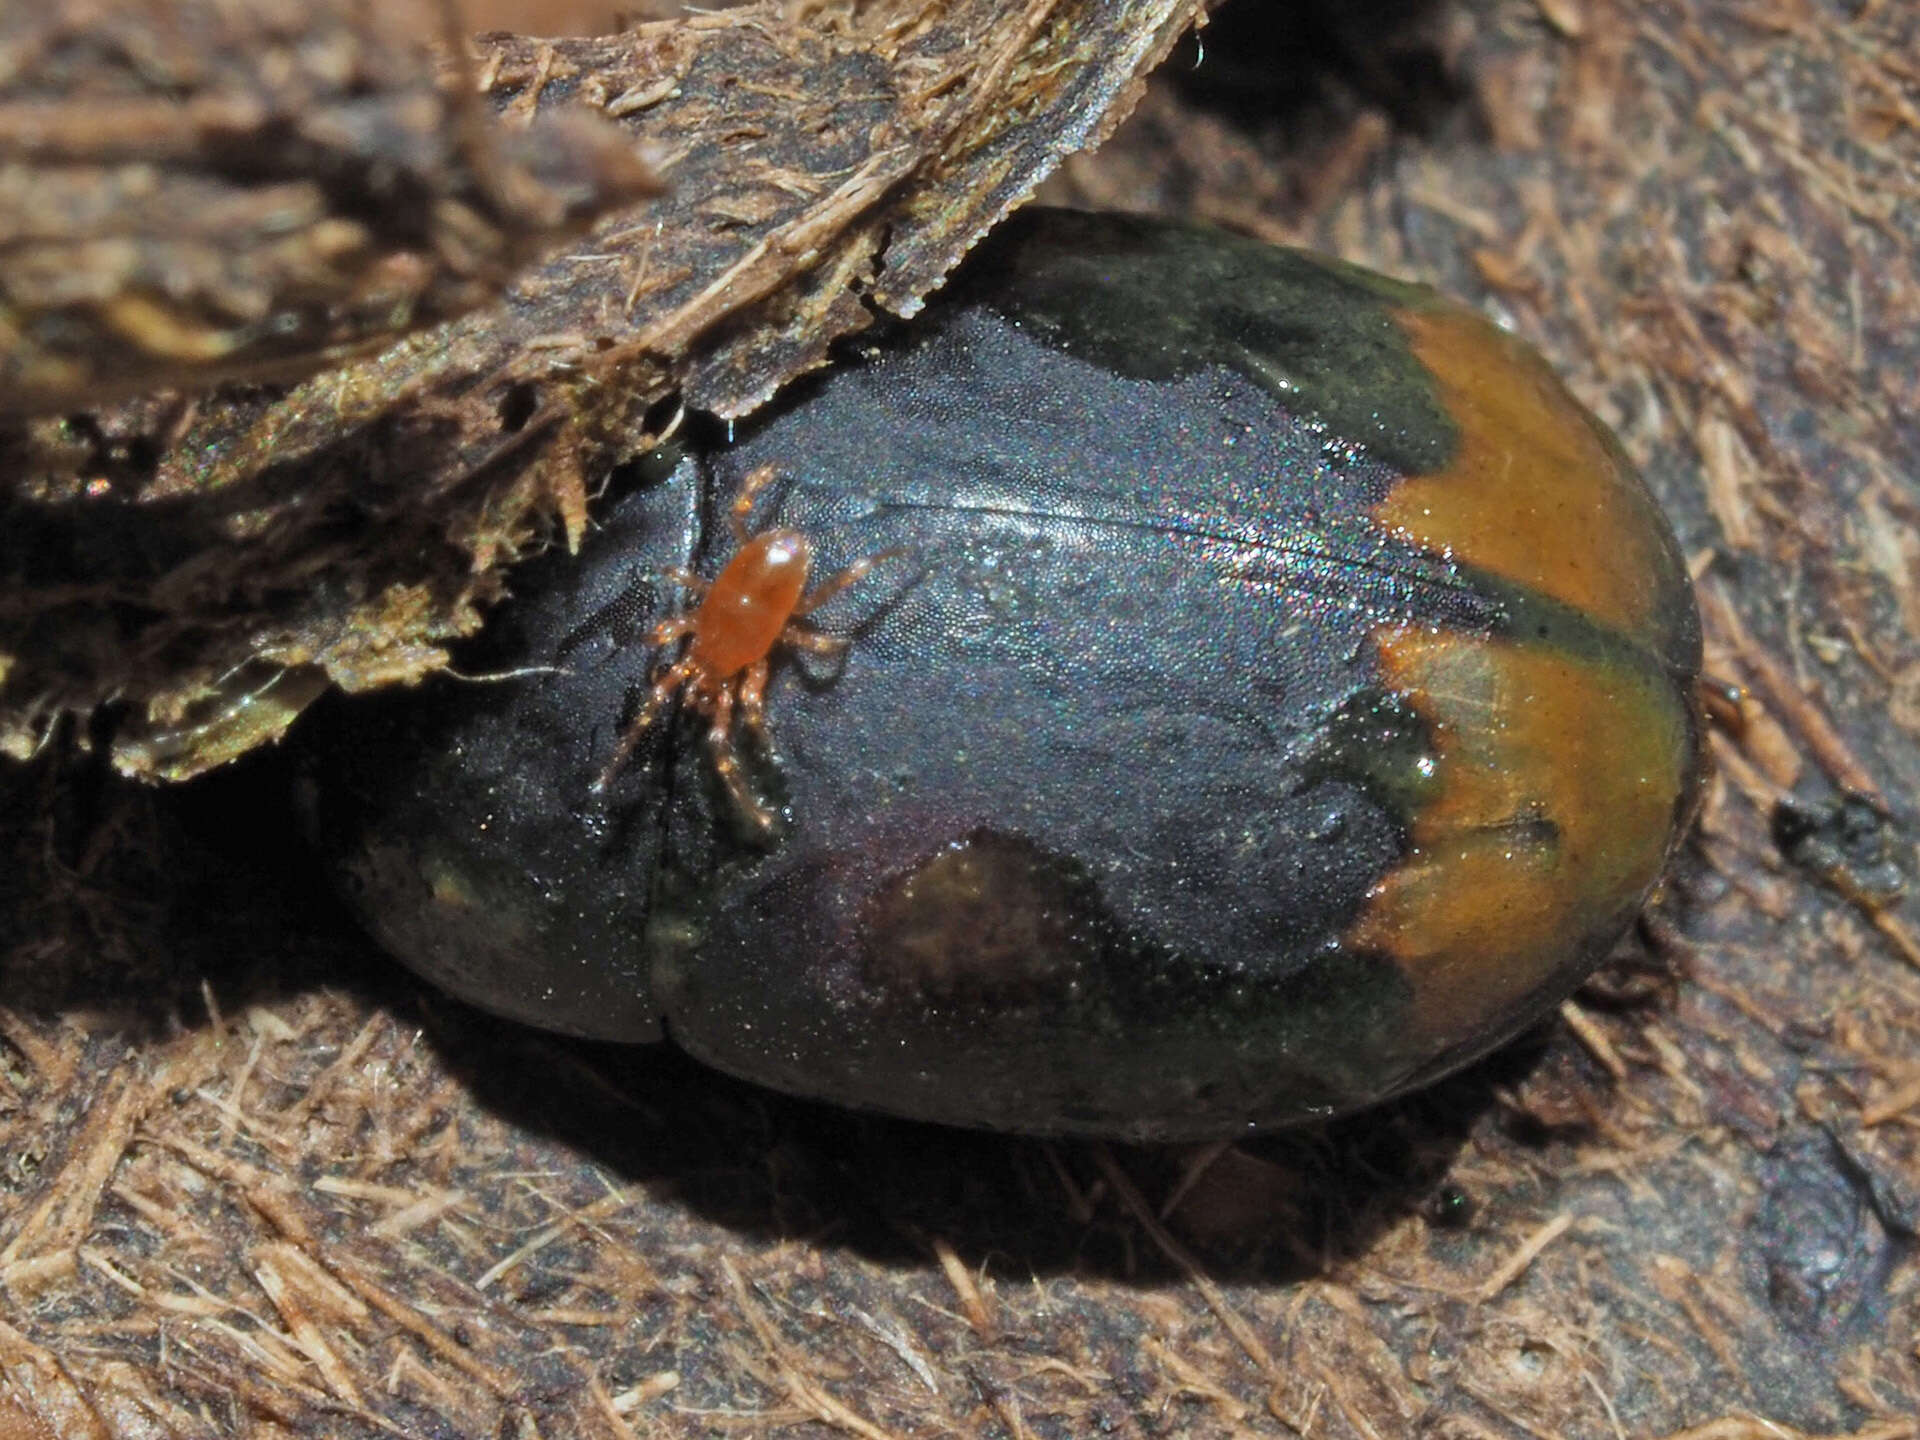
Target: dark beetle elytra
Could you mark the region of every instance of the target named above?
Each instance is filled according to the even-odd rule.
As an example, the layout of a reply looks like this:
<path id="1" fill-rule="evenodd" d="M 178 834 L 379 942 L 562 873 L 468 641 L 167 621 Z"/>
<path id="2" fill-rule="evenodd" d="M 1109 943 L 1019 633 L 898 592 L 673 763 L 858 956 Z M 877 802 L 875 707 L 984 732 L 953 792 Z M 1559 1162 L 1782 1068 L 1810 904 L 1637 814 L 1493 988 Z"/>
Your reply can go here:
<path id="1" fill-rule="evenodd" d="M 1522 343 L 1438 295 L 1307 255 L 1159 222 L 1032 210 L 1003 226 L 919 320 L 882 335 L 719 447 L 683 455 L 610 505 L 579 561 L 555 555 L 522 572 L 468 670 L 548 672 L 337 710 L 311 751 L 315 823 L 366 920 L 396 954 L 445 988 L 493 1011 L 580 1036 L 674 1041 L 719 1067 L 788 1091 L 960 1125 L 1160 1138 L 1211 1136 L 1350 1110 L 1439 1077 L 1549 1012 L 1629 926 L 1692 809 L 1700 770 L 1698 618 L 1672 532 L 1614 441 Z M 851 641 L 836 659 L 775 657 L 766 689 L 767 744 L 740 746 L 740 783 L 779 820 L 749 825 L 707 758 L 698 719 L 661 719 L 595 794 L 660 665 L 645 638 L 684 607 L 670 573 L 714 574 L 731 552 L 725 508 L 762 466 L 782 477 L 760 500 L 770 522 L 807 538 L 822 574 L 888 550 L 908 552 L 808 622 Z"/>

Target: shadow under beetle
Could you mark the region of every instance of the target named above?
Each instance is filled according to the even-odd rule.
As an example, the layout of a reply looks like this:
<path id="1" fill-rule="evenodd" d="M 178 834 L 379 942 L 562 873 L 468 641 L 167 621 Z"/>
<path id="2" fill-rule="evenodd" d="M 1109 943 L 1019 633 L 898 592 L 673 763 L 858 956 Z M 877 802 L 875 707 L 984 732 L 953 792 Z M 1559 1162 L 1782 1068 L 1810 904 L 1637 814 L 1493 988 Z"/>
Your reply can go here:
<path id="1" fill-rule="evenodd" d="M 1355 1109 L 1440 1077 L 1550 1012 L 1631 923 L 1695 807 L 1701 771 L 1699 620 L 1673 533 L 1614 440 L 1520 341 L 1435 293 L 1302 253 L 1157 221 L 1029 209 L 992 236 L 918 320 L 872 337 L 721 446 L 686 452 L 607 508 L 582 554 L 527 566 L 465 670 L 549 667 L 539 676 L 344 707 L 310 743 L 313 823 L 361 914 L 391 950 L 433 981 L 487 1009 L 578 1036 L 675 1042 L 714 1065 L 783 1090 L 931 1120 L 1021 1131 L 1173 1139 L 1223 1135 Z M 726 572 L 728 500 L 775 472 L 772 518 L 834 569 L 897 550 L 920 557 L 916 576 L 843 595 L 822 627 L 852 640 L 830 676 L 776 658 L 765 678 L 766 743 L 711 759 L 669 703 L 700 666 L 657 673 L 649 645 L 683 626 L 662 575 Z M 760 675 L 739 666 L 710 682 L 760 707 Z M 695 686 L 709 735 L 726 712 Z"/>

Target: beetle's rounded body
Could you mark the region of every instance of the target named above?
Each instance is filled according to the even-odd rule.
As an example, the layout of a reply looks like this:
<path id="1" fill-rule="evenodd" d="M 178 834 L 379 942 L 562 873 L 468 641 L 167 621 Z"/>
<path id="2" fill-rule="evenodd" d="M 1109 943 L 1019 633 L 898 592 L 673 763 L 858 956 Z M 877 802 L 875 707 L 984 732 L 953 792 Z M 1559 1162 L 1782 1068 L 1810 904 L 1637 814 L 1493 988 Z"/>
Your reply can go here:
<path id="1" fill-rule="evenodd" d="M 1313 257 L 1157 223 L 1037 211 L 1011 221 L 919 322 L 884 336 L 718 448 L 616 502 L 579 566 L 556 564 L 500 620 L 480 665 L 556 667 L 551 678 L 349 723 L 390 727 L 391 746 L 335 746 L 319 815 L 371 922 L 403 959 L 481 1005 L 577 1034 L 674 1039 L 719 1066 L 788 1090 L 957 1124 L 1166 1138 L 1224 1134 L 1363 1106 L 1445 1073 L 1552 1009 L 1630 924 L 1692 809 L 1700 769 L 1698 620 L 1673 535 L 1615 443 L 1520 342 L 1437 295 Z M 765 466 L 791 477 L 777 517 L 829 564 L 910 548 L 916 574 L 847 597 L 851 645 L 829 677 L 775 661 L 767 693 L 773 749 L 754 755 L 755 783 L 788 817 L 775 834 L 743 834 L 708 758 L 664 723 L 597 801 L 587 793 L 647 672 L 637 643 L 664 611 L 650 574 L 688 562 L 727 493 Z"/>

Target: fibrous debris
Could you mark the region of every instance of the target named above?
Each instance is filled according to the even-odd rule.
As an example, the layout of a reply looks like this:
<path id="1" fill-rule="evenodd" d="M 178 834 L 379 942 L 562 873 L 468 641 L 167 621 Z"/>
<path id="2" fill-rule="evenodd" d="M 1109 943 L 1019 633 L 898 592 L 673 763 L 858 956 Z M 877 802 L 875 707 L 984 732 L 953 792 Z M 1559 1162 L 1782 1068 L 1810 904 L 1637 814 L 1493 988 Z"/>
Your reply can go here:
<path id="1" fill-rule="evenodd" d="M 206 0 L 66 0 L 0 11 L 0 416 L 74 411 L 158 387 L 200 389 L 224 379 L 291 379 L 491 300 L 526 262 L 610 208 L 658 191 L 659 181 L 617 127 L 581 111 L 555 112 L 524 128 L 495 124 L 456 67 L 447 77 L 427 44 L 435 13 L 425 0 L 375 8 L 341 1 L 236 5 Z"/>

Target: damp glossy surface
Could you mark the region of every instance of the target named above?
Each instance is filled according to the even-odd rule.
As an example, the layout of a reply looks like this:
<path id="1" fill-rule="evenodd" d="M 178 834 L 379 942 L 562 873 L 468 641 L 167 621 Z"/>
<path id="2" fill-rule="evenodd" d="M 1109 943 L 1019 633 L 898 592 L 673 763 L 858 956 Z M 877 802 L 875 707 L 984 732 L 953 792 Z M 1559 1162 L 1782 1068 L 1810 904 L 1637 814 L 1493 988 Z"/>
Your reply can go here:
<path id="1" fill-rule="evenodd" d="M 1672 534 L 1617 446 L 1530 351 L 1462 306 L 1329 261 L 1184 227 L 1036 210 L 1009 222 L 917 322 L 869 342 L 736 436 L 626 487 L 576 563 L 556 556 L 526 569 L 466 672 L 552 667 L 544 674 L 335 710 L 309 751 L 315 824 L 368 923 L 401 958 L 452 991 L 498 1012 L 579 1035 L 674 1042 L 723 1069 L 796 1093 L 962 1125 L 1164 1138 L 1219 1135 L 1349 1110 L 1438 1077 L 1540 1018 L 1599 961 L 1636 914 L 1691 811 L 1699 768 L 1698 619 Z M 742 826 L 688 719 L 657 724 L 602 797 L 592 787 L 656 667 L 644 638 L 683 602 L 660 574 L 679 565 L 712 576 L 729 556 L 726 508 L 745 475 L 771 464 L 765 521 L 807 536 L 822 574 L 878 552 L 907 552 L 808 622 L 851 640 L 837 660 L 782 659 L 767 688 L 770 747 L 741 747 L 748 782 L 779 814 L 771 835 Z"/>

